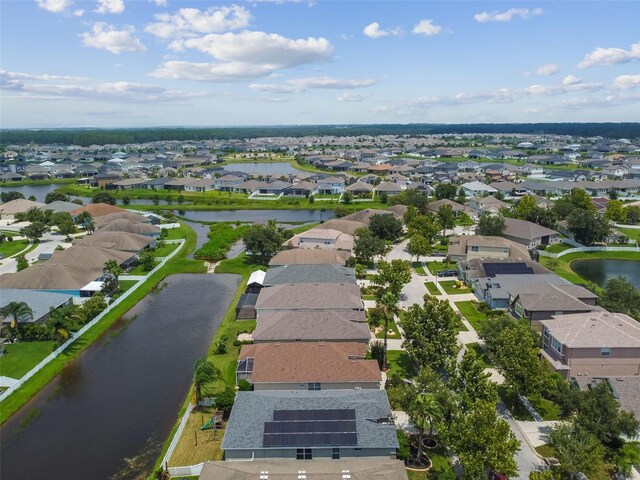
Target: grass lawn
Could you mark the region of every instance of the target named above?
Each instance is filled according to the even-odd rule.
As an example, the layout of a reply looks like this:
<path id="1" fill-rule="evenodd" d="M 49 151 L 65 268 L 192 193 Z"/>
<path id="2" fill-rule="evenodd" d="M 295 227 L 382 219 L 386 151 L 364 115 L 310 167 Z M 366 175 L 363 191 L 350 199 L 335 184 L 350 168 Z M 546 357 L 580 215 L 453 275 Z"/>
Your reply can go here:
<path id="1" fill-rule="evenodd" d="M 409 354 L 405 351 L 393 350 L 387 351 L 387 362 L 389 369 L 387 372 L 387 378 L 393 375 L 397 375 L 403 378 L 413 378 L 417 373 L 414 365 L 410 358 Z"/>
<path id="2" fill-rule="evenodd" d="M 387 337 L 389 339 L 400 339 L 401 337 L 396 322 L 392 322 L 390 321 L 388 326 L 389 330 Z M 376 338 L 380 339 L 384 339 L 384 323 L 380 326 L 383 327 L 379 332 L 375 334 Z M 374 327 L 370 324 L 372 331 Z"/>
<path id="3" fill-rule="evenodd" d="M 447 270 L 454 270 L 456 265 L 454 262 L 439 262 L 433 261 L 427 263 L 427 267 L 432 274 L 436 275 L 438 271 Z"/>
<path id="4" fill-rule="evenodd" d="M 625 235 L 630 239 L 633 240 L 640 242 L 640 229 L 622 228 L 615 227 L 616 230 Z"/>
<path id="5" fill-rule="evenodd" d="M 588 281 L 581 277 L 570 268 L 571 262 L 577 260 L 600 259 L 615 259 L 640 261 L 640 253 L 624 251 L 599 251 L 597 252 L 579 252 L 573 253 L 554 259 L 546 257 L 540 257 L 540 262 L 555 273 L 573 283 L 579 284 L 583 284 Z"/>
<path id="6" fill-rule="evenodd" d="M 557 243 L 552 245 L 551 245 L 546 248 L 545 251 L 551 253 L 558 253 L 568 249 L 573 248 L 573 247 L 567 244 L 563 243 Z"/>
<path id="7" fill-rule="evenodd" d="M 143 276 L 148 274 L 150 270 L 145 270 L 142 265 L 139 265 L 129 272 L 126 273 L 126 275 L 136 275 Z M 158 259 L 157 261 L 156 259 L 156 263 L 159 263 Z"/>
<path id="8" fill-rule="evenodd" d="M 178 442 L 168 463 L 171 466 L 185 466 L 198 464 L 208 460 L 211 461 L 222 460 L 223 453 L 220 447 L 222 439 L 224 434 L 224 430 L 200 430 L 203 421 L 206 423 L 210 418 L 215 409 L 211 407 L 200 407 L 193 410 L 189 416 L 182 436 Z"/>
<path id="9" fill-rule="evenodd" d="M 483 313 L 478 311 L 476 307 L 477 303 L 472 301 L 463 301 L 457 302 L 455 304 L 465 318 L 472 326 L 475 330 L 479 330 L 482 327 L 483 323 L 487 321 L 487 315 Z"/>
<path id="10" fill-rule="evenodd" d="M 156 248 L 154 252 L 155 257 L 164 257 L 168 256 L 171 252 L 173 252 L 178 245 L 179 244 L 166 243 L 164 246 Z"/>
<path id="11" fill-rule="evenodd" d="M 185 238 L 186 232 L 185 227 L 181 227 L 170 229 L 167 230 L 167 235 L 164 240 L 176 240 L 180 239 Z"/>
<path id="12" fill-rule="evenodd" d="M 532 396 L 527 397 L 537 412 L 541 415 L 543 419 L 549 421 L 556 420 L 560 420 L 561 417 L 560 414 L 559 406 L 552 402 L 538 395 Z"/>
<path id="13" fill-rule="evenodd" d="M 432 460 L 432 466 L 430 470 L 425 472 L 421 471 L 406 470 L 407 474 L 409 480 L 426 480 L 434 478 L 445 480 L 453 480 L 457 478 L 446 451 L 442 446 L 436 447 L 438 448 L 425 450 L 425 454 Z"/>
<path id="14" fill-rule="evenodd" d="M 119 292 L 120 294 L 124 293 L 138 283 L 138 281 L 134 280 L 121 280 L 123 281 L 119 281 Z"/>
<path id="15" fill-rule="evenodd" d="M 165 266 L 140 285 L 134 292 L 121 303 L 114 308 L 94 326 L 72 344 L 60 355 L 32 377 L 15 392 L 0 403 L 0 424 L 4 422 L 42 388 L 70 362 L 74 359 L 110 326 L 143 298 L 162 280 L 168 275 L 180 273 L 202 273 L 207 270 L 202 262 L 185 258 L 195 247 L 197 239 L 194 231 L 186 225 L 183 225 L 186 241 L 180 252 L 164 265 Z"/>
<path id="16" fill-rule="evenodd" d="M 613 464 L 603 463 L 598 471 L 594 474 L 588 477 L 591 480 L 611 480 L 613 477 Z M 542 456 L 547 458 L 556 456 L 555 449 L 551 445 L 545 444 L 535 448 L 536 452 Z"/>
<path id="17" fill-rule="evenodd" d="M 0 253 L 3 254 L 6 259 L 20 252 L 25 249 L 29 246 L 28 240 L 22 240 L 6 241 L 6 240 L 0 244 Z"/>
<path id="18" fill-rule="evenodd" d="M 434 282 L 427 282 L 426 281 L 425 286 L 431 295 L 439 295 L 441 294 Z"/>
<path id="19" fill-rule="evenodd" d="M 529 412 L 520 401 L 517 395 L 511 394 L 508 390 L 506 386 L 500 385 L 498 388 L 498 393 L 500 398 L 507 407 L 513 416 L 515 420 L 526 421 L 532 421 L 533 419 Z"/>
<path id="20" fill-rule="evenodd" d="M 484 349 L 477 343 L 471 343 L 466 345 L 467 348 L 474 351 L 479 359 L 485 367 L 494 367 Z"/>
<path id="21" fill-rule="evenodd" d="M 465 286 L 461 288 L 453 288 L 457 286 L 458 281 L 440 281 L 439 283 L 446 293 L 450 295 L 461 294 L 472 293 L 472 289 Z"/>
<path id="22" fill-rule="evenodd" d="M 412 262 L 412 266 L 418 275 L 425 276 L 427 275 L 422 262 Z"/>
<path id="23" fill-rule="evenodd" d="M 376 298 L 374 294 L 363 294 L 362 297 L 363 300 L 375 300 Z"/>
<path id="24" fill-rule="evenodd" d="M 5 345 L 5 354 L 0 359 L 0 375 L 18 379 L 20 378 L 51 353 L 56 347 L 56 342 L 50 341 L 44 341 L 40 342 L 24 342 Z"/>

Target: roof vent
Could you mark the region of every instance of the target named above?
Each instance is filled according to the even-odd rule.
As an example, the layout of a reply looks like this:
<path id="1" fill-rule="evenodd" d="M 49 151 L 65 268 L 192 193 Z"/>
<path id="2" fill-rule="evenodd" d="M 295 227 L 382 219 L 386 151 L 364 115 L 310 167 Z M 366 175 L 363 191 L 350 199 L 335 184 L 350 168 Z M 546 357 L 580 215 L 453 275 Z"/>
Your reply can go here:
<path id="1" fill-rule="evenodd" d="M 269 472 L 267 471 L 261 471 L 260 473 L 259 480 L 268 480 L 269 478 Z"/>

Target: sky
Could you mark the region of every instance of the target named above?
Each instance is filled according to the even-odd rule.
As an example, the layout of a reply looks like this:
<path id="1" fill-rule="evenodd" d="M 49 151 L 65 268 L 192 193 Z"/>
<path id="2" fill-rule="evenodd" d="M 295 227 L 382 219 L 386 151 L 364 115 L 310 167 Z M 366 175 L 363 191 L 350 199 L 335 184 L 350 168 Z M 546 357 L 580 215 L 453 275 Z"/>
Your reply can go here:
<path id="1" fill-rule="evenodd" d="M 262 0 L 227 2 L 196 0 L 1 0 L 0 5 L 0 128 L 189 126 L 403 123 L 596 122 L 640 121 L 640 1 L 437 1 Z"/>

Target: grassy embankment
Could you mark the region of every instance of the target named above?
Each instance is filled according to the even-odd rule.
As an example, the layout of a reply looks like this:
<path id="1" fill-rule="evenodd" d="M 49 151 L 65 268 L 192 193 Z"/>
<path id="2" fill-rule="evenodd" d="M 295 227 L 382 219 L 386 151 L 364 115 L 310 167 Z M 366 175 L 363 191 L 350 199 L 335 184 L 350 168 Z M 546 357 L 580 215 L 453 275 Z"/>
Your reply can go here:
<path id="1" fill-rule="evenodd" d="M 24 180 L 16 182 L 6 182 L 1 185 L 4 188 L 25 186 L 34 185 L 40 185 L 63 184 L 74 184 L 78 180 L 75 178 L 71 178 L 69 179 L 57 179 L 35 180 Z"/>
<path id="2" fill-rule="evenodd" d="M 4 422 L 57 375 L 65 365 L 74 359 L 84 350 L 110 326 L 145 296 L 163 279 L 168 275 L 179 273 L 199 273 L 206 270 L 202 262 L 184 258 L 196 247 L 196 236 L 192 229 L 185 225 L 179 228 L 186 240 L 185 244 L 177 255 L 166 263 L 164 267 L 154 274 L 137 288 L 127 299 L 113 309 L 106 316 L 66 349 L 64 352 L 38 372 L 16 391 L 0 404 L 0 424 Z"/>
<path id="3" fill-rule="evenodd" d="M 607 259 L 614 259 L 640 261 L 640 253 L 636 252 L 620 251 L 601 251 L 597 252 L 582 252 L 572 253 L 555 259 L 547 257 L 540 257 L 540 262 L 555 273 L 569 281 L 576 284 L 583 284 L 589 281 L 580 276 L 571 269 L 571 263 L 578 260 Z"/>

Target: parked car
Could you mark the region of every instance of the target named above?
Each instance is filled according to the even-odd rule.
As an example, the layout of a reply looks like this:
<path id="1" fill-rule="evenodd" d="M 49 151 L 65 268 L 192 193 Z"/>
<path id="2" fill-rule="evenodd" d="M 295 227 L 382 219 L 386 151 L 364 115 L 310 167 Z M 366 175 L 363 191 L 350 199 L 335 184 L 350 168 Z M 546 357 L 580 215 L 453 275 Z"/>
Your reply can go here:
<path id="1" fill-rule="evenodd" d="M 447 254 L 443 252 L 432 252 L 431 255 L 433 257 L 446 257 Z"/>
<path id="2" fill-rule="evenodd" d="M 439 277 L 456 277 L 457 275 L 457 271 L 455 270 L 443 270 L 437 273 L 438 278 Z"/>

